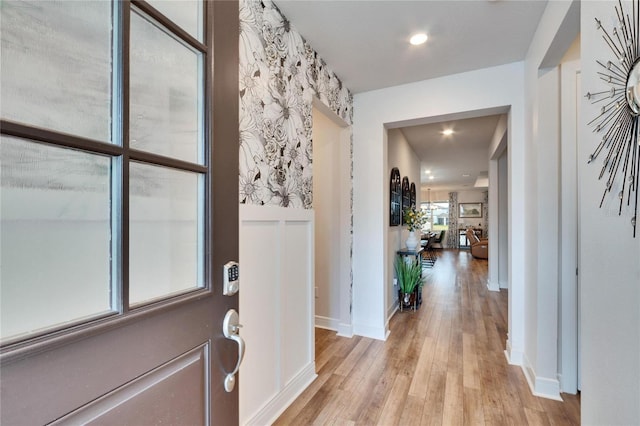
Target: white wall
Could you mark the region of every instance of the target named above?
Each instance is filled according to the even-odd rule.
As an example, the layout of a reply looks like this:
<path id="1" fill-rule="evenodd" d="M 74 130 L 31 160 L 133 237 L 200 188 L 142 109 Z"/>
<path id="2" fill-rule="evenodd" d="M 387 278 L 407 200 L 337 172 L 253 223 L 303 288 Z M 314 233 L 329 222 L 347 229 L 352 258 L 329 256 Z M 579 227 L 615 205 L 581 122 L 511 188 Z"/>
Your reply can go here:
<path id="1" fill-rule="evenodd" d="M 589 166 L 585 162 L 600 140 L 602 134 L 594 134 L 587 123 L 598 114 L 598 108 L 582 97 L 579 131 L 578 162 L 580 189 L 579 195 L 580 227 L 580 271 L 581 297 L 582 367 L 581 420 L 585 425 L 604 424 L 640 424 L 640 232 L 634 240 L 631 234 L 631 212 L 627 209 L 618 217 L 616 197 L 609 197 L 602 209 L 598 208 L 605 183 L 596 179 L 602 165 L 601 157 Z M 612 2 L 582 2 L 581 94 L 609 89 L 597 76 L 596 60 L 615 60 L 593 24 L 596 17 L 610 30 L 615 14 Z"/>
<path id="2" fill-rule="evenodd" d="M 315 220 L 315 321 L 316 326 L 338 331 L 343 335 L 351 335 L 350 299 L 351 275 L 350 246 L 351 216 L 350 131 L 336 115 L 325 108 L 313 107 L 313 142 L 314 164 L 313 189 Z"/>
<path id="3" fill-rule="evenodd" d="M 524 229 L 524 130 L 523 63 L 515 63 L 359 94 L 354 97 L 354 273 L 353 320 L 355 333 L 382 339 L 387 335 L 385 278 L 389 276 L 385 256 L 387 229 L 387 200 L 385 188 L 388 184 L 387 166 L 388 160 L 385 125 L 391 128 L 409 124 L 417 124 L 426 117 L 468 116 L 509 111 L 511 170 L 511 188 L 510 208 L 513 223 L 511 228 Z M 509 322 L 510 341 L 509 346 L 515 354 L 523 351 L 523 313 L 522 285 L 524 278 L 524 244 L 522 238 L 510 237 L 512 276 L 510 280 L 515 285 L 510 294 L 512 315 Z"/>
<path id="4" fill-rule="evenodd" d="M 501 196 L 506 199 L 507 194 L 505 185 L 505 192 L 499 194 L 500 184 L 500 180 L 506 183 L 508 169 L 503 170 L 504 175 L 500 176 L 499 173 L 498 158 L 504 155 L 508 144 L 508 117 L 505 113 L 500 118 L 496 126 L 489 148 L 489 181 L 488 196 L 489 204 L 488 209 L 490 217 L 489 223 L 490 223 L 488 235 L 484 235 L 494 242 L 489 245 L 488 275 L 487 286 L 490 291 L 499 291 L 500 287 L 499 282 L 499 267 L 500 261 L 507 265 L 507 257 L 499 258 L 500 248 L 506 254 L 506 236 L 504 242 L 499 239 L 499 231 L 501 224 L 506 228 L 506 223 L 509 217 L 505 214 L 500 215 L 499 204 L 499 199 Z M 501 241 L 505 246 L 500 247 Z"/>
<path id="5" fill-rule="evenodd" d="M 558 362 L 558 302 L 559 282 L 558 249 L 560 242 L 558 217 L 560 196 L 559 175 L 559 73 L 557 66 L 579 32 L 579 2 L 549 2 L 532 41 L 525 62 L 525 88 L 526 110 L 525 132 L 526 138 L 525 223 L 525 251 L 527 260 L 524 279 L 525 301 L 525 351 L 522 362 L 525 375 L 534 394 L 551 398 L 559 399 Z M 518 232 L 512 221 L 509 226 L 512 233 Z M 510 164 L 511 173 L 514 167 Z"/>
<path id="6" fill-rule="evenodd" d="M 497 173 L 498 177 L 497 181 L 498 205 L 497 215 L 498 251 L 498 278 L 499 286 L 502 290 L 508 288 L 508 236 L 509 232 L 508 223 L 508 155 L 506 151 L 497 159 Z"/>
<path id="7" fill-rule="evenodd" d="M 560 67 L 561 73 L 561 115 L 560 184 L 561 188 L 560 225 L 561 239 L 559 247 L 560 278 L 559 307 L 559 379 L 562 392 L 575 394 L 578 388 L 578 283 L 576 274 L 578 253 L 577 149 L 578 117 L 578 105 L 581 101 L 582 96 L 579 85 L 580 67 L 580 37 L 578 36 L 563 59 Z"/>
<path id="8" fill-rule="evenodd" d="M 560 75 L 558 67 L 540 71 L 537 84 L 538 96 L 537 125 L 534 129 L 533 147 L 537 155 L 536 167 L 537 217 L 533 222 L 535 238 L 530 238 L 537 246 L 534 256 L 538 263 L 531 262 L 532 280 L 528 283 L 526 292 L 527 308 L 527 333 L 525 368 L 530 382 L 537 393 L 559 398 L 559 383 L 557 379 L 557 350 L 559 267 L 558 247 L 560 243 L 559 230 L 559 162 L 560 146 L 559 79 Z"/>
<path id="9" fill-rule="evenodd" d="M 388 148 L 387 175 L 389 181 L 391 171 L 394 166 L 399 169 L 401 177 L 407 176 L 410 182 L 416 183 L 416 205 L 419 207 L 421 201 L 420 186 L 420 160 L 410 146 L 401 130 L 397 129 L 388 129 Z M 406 246 L 405 242 L 408 237 L 409 232 L 405 226 L 389 227 L 389 215 L 387 214 L 385 219 L 388 229 L 386 251 L 387 274 L 385 282 L 386 296 L 387 320 L 394 313 L 397 302 L 397 287 L 393 287 L 394 265 L 397 250 Z M 389 211 L 388 203 L 390 198 L 390 188 L 388 183 L 386 187 L 387 201 L 387 211 Z"/>

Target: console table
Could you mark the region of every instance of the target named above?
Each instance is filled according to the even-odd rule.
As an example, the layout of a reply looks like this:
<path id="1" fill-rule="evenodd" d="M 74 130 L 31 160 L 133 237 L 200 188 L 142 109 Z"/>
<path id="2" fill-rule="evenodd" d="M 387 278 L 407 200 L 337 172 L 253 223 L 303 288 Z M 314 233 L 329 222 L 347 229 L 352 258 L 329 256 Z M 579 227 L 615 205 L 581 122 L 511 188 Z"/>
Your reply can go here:
<path id="1" fill-rule="evenodd" d="M 410 256 L 414 256 L 418 262 L 421 262 L 421 255 L 424 250 L 424 248 L 423 247 L 419 247 L 414 250 L 410 250 L 406 247 L 402 249 L 397 251 L 397 255 L 405 257 Z"/>

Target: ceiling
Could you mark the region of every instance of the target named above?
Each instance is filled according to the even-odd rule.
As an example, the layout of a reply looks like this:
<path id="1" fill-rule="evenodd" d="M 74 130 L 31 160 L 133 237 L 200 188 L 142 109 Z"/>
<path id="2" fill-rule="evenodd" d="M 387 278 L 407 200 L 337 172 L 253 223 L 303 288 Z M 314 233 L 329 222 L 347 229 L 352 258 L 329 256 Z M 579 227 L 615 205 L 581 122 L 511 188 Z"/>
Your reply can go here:
<path id="1" fill-rule="evenodd" d="M 500 115 L 492 115 L 482 117 L 420 125 L 401 128 L 403 134 L 422 162 L 421 167 L 421 181 L 423 186 L 435 190 L 468 190 L 473 189 L 477 177 L 483 173 L 487 173 L 488 159 L 488 149 L 498 122 Z M 452 129 L 454 133 L 448 136 L 442 134 L 443 129 Z M 428 179 L 431 174 L 435 179 Z M 425 173 L 428 169 L 431 173 Z"/>
<path id="2" fill-rule="evenodd" d="M 547 0 L 412 0 L 273 0 L 281 11 L 354 94 L 523 60 L 546 5 Z M 422 161 L 423 185 L 434 189 L 461 190 L 473 187 L 478 174 L 488 170 L 488 148 L 500 115 L 401 128 L 404 134 Z M 423 46 L 412 46 L 407 42 L 411 35 L 420 31 L 426 32 L 430 38 Z M 457 133 L 446 139 L 439 133 L 445 125 L 455 128 Z M 424 174 L 425 168 L 431 168 L 435 180 L 429 181 Z"/>
<path id="3" fill-rule="evenodd" d="M 523 60 L 546 4 L 546 0 L 508 0 L 499 1 L 477 0 L 468 1 L 454 0 L 437 1 L 433 0 L 275 0 L 276 5 L 292 24 L 313 47 L 354 94 L 366 91 Z M 423 46 L 412 46 L 408 42 L 411 35 L 418 31 L 426 32 L 430 38 Z"/>

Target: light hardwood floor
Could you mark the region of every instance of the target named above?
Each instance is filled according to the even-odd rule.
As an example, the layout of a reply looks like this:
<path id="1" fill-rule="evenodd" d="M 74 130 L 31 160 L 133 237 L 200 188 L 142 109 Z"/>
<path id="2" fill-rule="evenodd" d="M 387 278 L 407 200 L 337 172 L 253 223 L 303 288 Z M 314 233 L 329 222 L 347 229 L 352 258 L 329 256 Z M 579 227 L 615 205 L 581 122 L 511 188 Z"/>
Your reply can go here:
<path id="1" fill-rule="evenodd" d="M 298 425 L 319 424 L 342 425 L 565 425 L 580 424 L 580 396 L 562 394 L 564 402 L 533 397 L 520 367 L 508 365 L 504 355 L 507 327 L 507 291 L 490 292 L 486 289 L 487 261 L 472 258 L 468 251 L 441 251 L 435 266 L 425 270 L 426 283 L 423 290 L 423 303 L 417 312 L 397 312 L 390 321 L 391 334 L 386 342 L 361 337 L 347 338 L 339 337 L 332 331 L 316 329 L 316 365 L 318 377 L 276 421 L 275 425 Z"/>

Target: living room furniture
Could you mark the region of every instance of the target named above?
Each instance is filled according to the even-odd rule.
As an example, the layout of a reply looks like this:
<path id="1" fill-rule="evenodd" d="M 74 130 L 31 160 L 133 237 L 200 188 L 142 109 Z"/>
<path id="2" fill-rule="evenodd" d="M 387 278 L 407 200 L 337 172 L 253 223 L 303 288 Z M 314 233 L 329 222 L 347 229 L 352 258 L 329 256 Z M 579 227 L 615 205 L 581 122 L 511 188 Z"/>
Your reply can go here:
<path id="1" fill-rule="evenodd" d="M 473 229 L 467 229 L 466 233 L 466 237 L 469 242 L 471 253 L 473 257 L 484 259 L 488 259 L 488 239 L 480 239 L 474 231 Z"/>
<path id="2" fill-rule="evenodd" d="M 434 250 L 436 248 L 442 249 L 443 247 L 442 243 L 444 239 L 446 231 L 445 230 L 441 230 L 439 234 L 436 234 L 436 236 L 433 242 L 433 246 Z"/>
<path id="3" fill-rule="evenodd" d="M 422 266 L 431 267 L 435 264 L 436 258 L 433 245 L 436 238 L 439 234 L 435 233 L 429 233 L 424 235 L 421 239 L 421 244 L 424 249 L 422 256 Z"/>
<path id="4" fill-rule="evenodd" d="M 472 230 L 475 235 L 476 235 L 478 239 L 482 239 L 483 232 L 482 228 L 461 228 L 458 230 L 459 234 L 459 248 L 470 248 L 471 244 L 471 240 L 467 236 L 467 231 Z"/>

